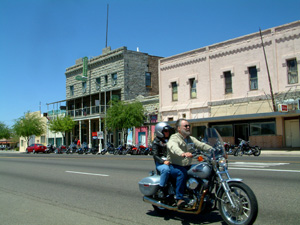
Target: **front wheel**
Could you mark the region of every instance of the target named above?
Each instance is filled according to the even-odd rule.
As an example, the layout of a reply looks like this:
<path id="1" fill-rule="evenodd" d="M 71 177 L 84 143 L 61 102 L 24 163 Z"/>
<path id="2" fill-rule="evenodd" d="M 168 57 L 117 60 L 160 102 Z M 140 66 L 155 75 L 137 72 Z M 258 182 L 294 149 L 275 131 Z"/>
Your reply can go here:
<path id="1" fill-rule="evenodd" d="M 224 190 L 221 190 L 220 195 L 220 199 L 218 202 L 218 207 L 221 215 L 223 219 L 227 224 L 236 225 L 242 224 L 244 225 L 253 224 L 256 219 L 258 212 L 258 205 L 256 197 L 252 190 L 246 185 L 247 184 L 242 183 L 233 182 L 228 184 L 230 188 L 230 192 L 229 193 L 235 205 L 235 208 L 233 208 Z"/>

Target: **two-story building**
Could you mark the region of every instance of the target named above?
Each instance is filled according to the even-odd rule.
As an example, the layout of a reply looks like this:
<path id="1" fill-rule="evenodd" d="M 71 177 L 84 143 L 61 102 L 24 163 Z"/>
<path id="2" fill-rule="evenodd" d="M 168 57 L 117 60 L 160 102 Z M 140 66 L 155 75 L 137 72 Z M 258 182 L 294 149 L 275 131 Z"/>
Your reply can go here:
<path id="1" fill-rule="evenodd" d="M 75 65 L 67 68 L 65 73 L 66 79 L 66 109 L 67 115 L 71 116 L 78 124 L 70 135 L 67 135 L 67 145 L 76 137 L 81 140 L 81 143 L 86 142 L 91 147 L 99 144 L 98 135 L 105 136 L 101 143 L 103 147 L 107 141 L 117 144 L 121 142 L 119 139 L 123 136 L 113 132 L 102 135 L 100 131 L 104 131 L 105 116 L 110 100 L 121 100 L 123 101 L 135 99 L 138 95 L 146 97 L 158 95 L 158 60 L 162 57 L 152 56 L 143 52 L 128 50 L 125 46 L 114 50 L 108 47 L 103 50 L 102 55 L 88 59 L 87 57 L 77 60 Z"/>
<path id="2" fill-rule="evenodd" d="M 227 142 L 238 144 L 238 138 L 250 140 L 251 144 L 267 148 L 300 147 L 299 119 L 300 115 L 299 105 L 300 93 L 299 68 L 300 60 L 300 21 L 291 23 L 247 35 L 166 58 L 160 59 L 159 64 L 159 78 L 160 110 L 163 121 L 172 121 L 181 118 L 185 118 L 189 120 L 192 126 L 193 135 L 198 137 L 202 135 L 205 127 L 216 127 Z"/>

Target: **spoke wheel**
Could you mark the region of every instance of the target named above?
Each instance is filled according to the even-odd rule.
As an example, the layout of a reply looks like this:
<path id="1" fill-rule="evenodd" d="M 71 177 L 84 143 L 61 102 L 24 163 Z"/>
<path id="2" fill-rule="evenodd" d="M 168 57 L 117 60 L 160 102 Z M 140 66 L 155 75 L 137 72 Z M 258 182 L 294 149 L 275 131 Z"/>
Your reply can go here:
<path id="1" fill-rule="evenodd" d="M 230 202 L 225 192 L 222 190 L 220 194 L 221 199 L 218 203 L 218 207 L 221 215 L 224 220 L 227 224 L 236 225 L 244 225 L 253 224 L 256 219 L 258 212 L 258 206 L 256 198 L 253 192 L 246 184 L 242 183 L 229 183 L 230 191 L 230 195 L 236 207 L 234 208 L 232 207 Z"/>
<path id="2" fill-rule="evenodd" d="M 255 147 L 255 151 L 254 156 L 259 156 L 261 154 L 261 150 L 257 147 Z"/>

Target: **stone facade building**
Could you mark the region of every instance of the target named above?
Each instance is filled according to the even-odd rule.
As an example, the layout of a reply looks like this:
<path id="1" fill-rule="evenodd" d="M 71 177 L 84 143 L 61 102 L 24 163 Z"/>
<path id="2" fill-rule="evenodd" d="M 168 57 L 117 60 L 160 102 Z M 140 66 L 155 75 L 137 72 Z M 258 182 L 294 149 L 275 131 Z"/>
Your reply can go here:
<path id="1" fill-rule="evenodd" d="M 113 50 L 109 47 L 104 49 L 101 55 L 90 59 L 84 58 L 77 60 L 75 65 L 67 68 L 65 73 L 66 77 L 66 109 L 67 115 L 73 117 L 75 121 L 78 121 L 78 125 L 72 133 L 67 136 L 67 145 L 76 137 L 80 139 L 81 143 L 86 142 L 90 147 L 98 145 L 99 141 L 97 137 L 104 127 L 104 119 L 109 101 L 113 99 L 125 101 L 135 99 L 138 95 L 146 97 L 158 95 L 158 60 L 162 57 L 153 56 L 137 51 L 132 51 L 124 47 Z M 121 136 L 114 133 L 105 134 L 102 143 L 102 147 L 108 141 L 117 144 L 121 142 Z"/>
<path id="2" fill-rule="evenodd" d="M 239 143 L 238 137 L 250 141 L 252 145 L 258 145 L 265 148 L 300 147 L 299 119 L 300 115 L 299 105 L 300 93 L 299 66 L 300 62 L 300 20 L 292 23 L 265 30 L 261 32 L 251 34 L 166 58 L 159 60 L 159 73 L 160 110 L 163 121 L 171 121 L 186 117 L 191 123 L 194 136 L 201 136 L 204 128 L 208 126 L 217 128 L 226 141 L 237 144 Z M 264 54 L 265 49 L 267 64 Z"/>

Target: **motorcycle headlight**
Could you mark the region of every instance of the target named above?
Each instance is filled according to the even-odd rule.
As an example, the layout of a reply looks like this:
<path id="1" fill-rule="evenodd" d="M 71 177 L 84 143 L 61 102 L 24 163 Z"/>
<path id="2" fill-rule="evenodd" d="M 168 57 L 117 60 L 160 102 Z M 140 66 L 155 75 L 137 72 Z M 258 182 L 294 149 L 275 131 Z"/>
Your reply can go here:
<path id="1" fill-rule="evenodd" d="M 218 163 L 220 168 L 224 168 L 227 167 L 227 160 L 223 157 L 219 159 Z"/>

